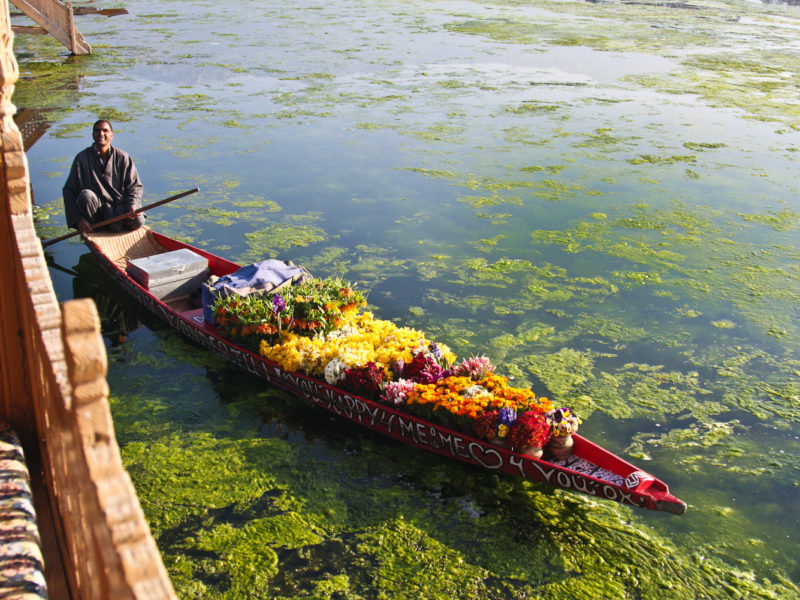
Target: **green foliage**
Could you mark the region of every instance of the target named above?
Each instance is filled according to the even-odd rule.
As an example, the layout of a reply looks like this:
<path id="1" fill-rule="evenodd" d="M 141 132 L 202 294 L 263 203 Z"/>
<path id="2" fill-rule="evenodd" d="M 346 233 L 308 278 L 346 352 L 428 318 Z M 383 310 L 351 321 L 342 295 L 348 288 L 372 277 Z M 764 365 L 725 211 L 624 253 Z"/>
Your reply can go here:
<path id="1" fill-rule="evenodd" d="M 364 293 L 353 289 L 350 284 L 338 278 L 317 279 L 310 278 L 300 284 L 288 285 L 266 293 L 253 293 L 246 296 L 240 296 L 236 294 L 222 295 L 215 299 L 214 308 L 217 326 L 224 330 L 231 339 L 243 342 L 256 349 L 261 339 L 273 340 L 279 338 L 282 332 L 288 331 L 307 336 L 324 335 L 341 325 L 344 313 L 354 310 L 366 304 L 366 297 Z"/>

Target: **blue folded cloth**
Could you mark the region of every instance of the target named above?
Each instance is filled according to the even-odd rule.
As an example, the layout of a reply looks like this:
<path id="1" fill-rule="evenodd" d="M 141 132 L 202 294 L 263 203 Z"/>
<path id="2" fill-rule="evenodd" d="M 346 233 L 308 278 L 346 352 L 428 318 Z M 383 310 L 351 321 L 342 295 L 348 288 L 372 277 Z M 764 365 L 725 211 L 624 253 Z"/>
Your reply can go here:
<path id="1" fill-rule="evenodd" d="M 267 259 L 259 262 L 244 266 L 230 274 L 219 278 L 203 286 L 201 294 L 205 321 L 213 325 L 215 321 L 213 306 L 216 299 L 223 296 L 237 295 L 246 296 L 253 293 L 264 292 L 269 292 L 288 284 L 298 284 L 312 277 L 310 273 L 302 267 L 298 266 L 275 259 Z"/>

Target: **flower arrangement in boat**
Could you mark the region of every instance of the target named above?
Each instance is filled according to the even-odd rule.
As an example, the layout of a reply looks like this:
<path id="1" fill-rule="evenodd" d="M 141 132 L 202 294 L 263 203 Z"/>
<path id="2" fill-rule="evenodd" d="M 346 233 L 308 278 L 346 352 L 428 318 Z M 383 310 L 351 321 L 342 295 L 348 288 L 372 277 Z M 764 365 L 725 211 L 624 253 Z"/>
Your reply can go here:
<path id="1" fill-rule="evenodd" d="M 398 406 L 406 404 L 408 399 L 409 394 L 413 391 L 417 384 L 410 380 L 400 379 L 396 381 L 388 381 L 385 385 L 380 399 L 390 404 Z"/>
<path id="2" fill-rule="evenodd" d="M 532 390 L 510 386 L 508 377 L 491 372 L 477 380 L 464 376 L 454 375 L 442 378 L 434 383 L 418 383 L 408 395 L 406 403 L 413 411 L 414 406 L 429 407 L 434 415 L 439 411 L 458 417 L 465 417 L 471 421 L 485 413 L 500 410 L 504 408 L 512 408 L 518 413 L 533 411 L 543 414 L 554 407 L 546 397 L 537 397 Z"/>
<path id="3" fill-rule="evenodd" d="M 569 407 L 561 407 L 550 411 L 545 415 L 550 426 L 551 435 L 555 437 L 565 437 L 577 432 L 582 421 Z"/>
<path id="4" fill-rule="evenodd" d="M 546 445 L 550 437 L 550 425 L 545 415 L 538 411 L 529 411 L 517 418 L 512 425 L 509 432 L 508 439 L 509 444 L 512 450 L 519 451 L 523 451 L 529 448 L 534 449 L 541 449 Z"/>
<path id="5" fill-rule="evenodd" d="M 572 454 L 572 449 L 574 445 L 572 434 L 576 433 L 582 421 L 569 407 L 561 407 L 549 411 L 546 415 L 547 420 L 550 427 L 551 439 L 549 445 L 549 450 L 553 457 L 558 460 L 563 459 Z"/>
<path id="6" fill-rule="evenodd" d="M 261 339 L 258 351 L 262 356 L 277 363 L 285 370 L 293 372 L 302 372 L 314 377 L 323 378 L 331 385 L 342 385 L 346 369 L 363 366 L 371 361 L 383 370 L 386 382 L 397 379 L 394 369 L 396 364 L 413 362 L 415 355 L 431 343 L 421 331 L 406 327 L 400 327 L 389 321 L 375 319 L 371 312 L 349 312 L 343 315 L 341 327 L 331 332 L 310 337 L 300 335 L 292 331 L 284 332 L 277 340 Z M 438 345 L 445 359 L 454 360 L 455 356 L 446 346 Z"/>
<path id="7" fill-rule="evenodd" d="M 349 285 L 338 278 L 326 279 L 312 278 L 300 284 L 282 287 L 274 293 L 257 293 L 246 296 L 231 295 L 218 298 L 214 305 L 216 324 L 234 340 L 258 342 L 262 338 L 276 338 L 288 330 L 302 336 L 312 336 L 328 333 L 342 326 L 346 314 L 356 311 L 366 304 L 364 294 L 355 290 Z"/>
<path id="8" fill-rule="evenodd" d="M 361 367 L 347 368 L 344 372 L 344 387 L 358 394 L 368 398 L 373 398 L 380 392 L 384 378 L 384 372 L 375 363 L 370 361 L 365 366 Z"/>
<path id="9" fill-rule="evenodd" d="M 516 450 L 544 446 L 551 435 L 565 435 L 557 432 L 575 430 L 581 421 L 567 408 L 556 409 L 548 398 L 537 396 L 532 390 L 512 386 L 508 377 L 497 374 L 490 360 L 484 356 L 474 356 L 457 363 L 455 354 L 445 345 L 428 339 L 423 332 L 375 318 L 372 313 L 358 309 L 366 304 L 364 295 L 337 279 L 313 280 L 283 289 L 275 293 L 218 299 L 215 306 L 217 324 L 231 337 L 258 349 L 260 354 L 290 372 L 301 372 L 364 397 L 376 399 L 436 422 L 475 434 L 485 440 L 506 443 Z"/>
<path id="10" fill-rule="evenodd" d="M 426 346 L 420 346 L 412 350 L 412 360 L 408 363 L 401 359 L 395 363 L 393 370 L 397 377 L 420 383 L 433 383 L 446 376 L 453 374 L 449 367 L 451 356 L 445 355 L 446 347 L 444 350 L 438 343 L 431 342 Z"/>
<path id="11" fill-rule="evenodd" d="M 453 368 L 453 374 L 460 376 L 466 376 L 475 380 L 480 379 L 492 372 L 494 368 L 489 358 L 483 355 L 476 357 L 471 357 L 468 359 L 463 359 L 461 363 Z"/>
<path id="12" fill-rule="evenodd" d="M 504 407 L 496 411 L 486 412 L 476 417 L 473 423 L 473 430 L 478 437 L 485 440 L 500 443 L 505 443 L 507 439 L 511 427 L 516 420 L 517 416 L 516 410 L 511 407 Z"/>

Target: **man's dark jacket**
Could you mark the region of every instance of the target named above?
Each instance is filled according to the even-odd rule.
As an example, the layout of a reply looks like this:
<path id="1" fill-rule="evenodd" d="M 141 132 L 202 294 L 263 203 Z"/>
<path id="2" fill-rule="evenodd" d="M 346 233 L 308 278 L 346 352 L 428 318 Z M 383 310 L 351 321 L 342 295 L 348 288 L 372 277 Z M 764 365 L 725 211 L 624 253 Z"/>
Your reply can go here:
<path id="1" fill-rule="evenodd" d="M 75 227 L 82 216 L 82 212 L 76 204 L 76 198 L 83 189 L 92 190 L 104 203 L 108 203 L 115 207 L 124 206 L 124 212 L 140 208 L 143 187 L 136 168 L 130 156 L 125 152 L 112 146 L 107 162 L 103 163 L 95 147 L 91 146 L 82 151 L 75 157 L 68 177 L 63 188 L 63 196 L 66 220 L 69 227 Z M 114 214 L 121 214 L 116 210 Z"/>

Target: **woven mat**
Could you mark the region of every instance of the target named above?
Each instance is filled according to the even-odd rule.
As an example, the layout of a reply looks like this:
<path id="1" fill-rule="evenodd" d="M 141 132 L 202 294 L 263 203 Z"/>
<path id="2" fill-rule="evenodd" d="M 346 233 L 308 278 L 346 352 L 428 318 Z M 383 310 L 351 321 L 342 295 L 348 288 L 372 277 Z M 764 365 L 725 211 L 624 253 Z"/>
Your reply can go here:
<path id="1" fill-rule="evenodd" d="M 156 242 L 150 228 L 143 226 L 134 231 L 117 233 L 118 232 L 95 232 L 86 234 L 86 238 L 96 244 L 101 250 L 106 255 L 118 266 L 124 270 L 128 260 L 147 257 L 166 252 L 166 249 Z"/>

